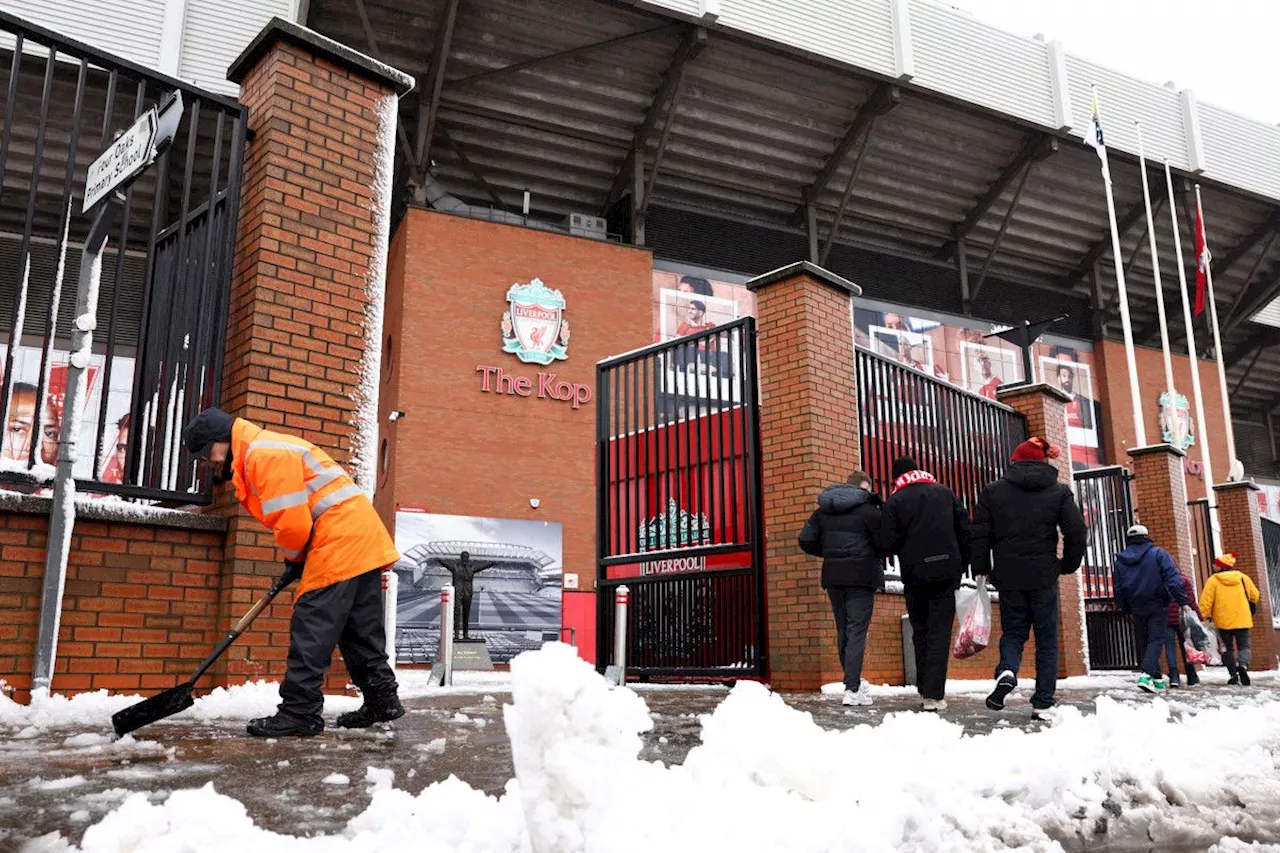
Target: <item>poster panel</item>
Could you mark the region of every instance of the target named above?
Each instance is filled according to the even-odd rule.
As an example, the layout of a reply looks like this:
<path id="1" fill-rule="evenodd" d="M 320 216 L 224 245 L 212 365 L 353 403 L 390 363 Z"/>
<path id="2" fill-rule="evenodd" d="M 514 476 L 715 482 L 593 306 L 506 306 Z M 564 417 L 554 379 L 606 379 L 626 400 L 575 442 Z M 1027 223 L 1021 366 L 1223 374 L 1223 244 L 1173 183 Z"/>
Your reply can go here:
<path id="1" fill-rule="evenodd" d="M 470 637 L 483 640 L 494 663 L 505 663 L 524 651 L 539 649 L 546 642 L 558 640 L 561 628 L 563 555 L 561 523 L 434 514 L 419 509 L 399 507 L 396 516 L 396 545 L 402 556 L 394 568 L 398 577 L 396 640 L 396 661 L 421 664 L 435 659 L 440 633 L 440 589 L 467 568 L 474 572 L 473 595 L 470 605 Z"/>

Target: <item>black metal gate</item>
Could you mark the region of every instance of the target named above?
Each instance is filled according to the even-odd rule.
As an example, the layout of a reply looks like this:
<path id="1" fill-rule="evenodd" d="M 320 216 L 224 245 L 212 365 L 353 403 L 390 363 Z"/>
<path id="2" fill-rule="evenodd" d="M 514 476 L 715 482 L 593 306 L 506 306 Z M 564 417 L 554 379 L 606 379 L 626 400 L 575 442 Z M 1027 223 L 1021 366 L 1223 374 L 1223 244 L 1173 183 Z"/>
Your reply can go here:
<path id="1" fill-rule="evenodd" d="M 1125 546 L 1126 532 L 1133 523 L 1133 504 L 1131 494 L 1131 473 L 1122 467 L 1114 466 L 1075 473 L 1076 496 L 1086 520 L 1088 535 L 1086 554 L 1081 571 L 1081 580 L 1085 602 L 1085 616 L 1090 668 L 1096 670 L 1130 670 L 1138 667 L 1139 655 L 1134 625 L 1131 617 L 1118 611 L 1114 599 L 1113 570 L 1115 557 Z"/>
<path id="2" fill-rule="evenodd" d="M 765 648 L 762 499 L 760 491 L 755 322 L 748 318 L 601 362 L 597 372 L 597 665 L 602 671 L 614 658 L 616 589 L 624 584 L 630 592 L 626 637 L 628 673 L 643 679 L 657 676 L 710 678 L 765 674 Z"/>
<path id="3" fill-rule="evenodd" d="M 1197 590 L 1202 589 L 1213 572 L 1214 549 L 1213 544 L 1212 516 L 1209 499 L 1203 498 L 1188 502 L 1188 510 L 1194 562 L 1194 575 Z"/>

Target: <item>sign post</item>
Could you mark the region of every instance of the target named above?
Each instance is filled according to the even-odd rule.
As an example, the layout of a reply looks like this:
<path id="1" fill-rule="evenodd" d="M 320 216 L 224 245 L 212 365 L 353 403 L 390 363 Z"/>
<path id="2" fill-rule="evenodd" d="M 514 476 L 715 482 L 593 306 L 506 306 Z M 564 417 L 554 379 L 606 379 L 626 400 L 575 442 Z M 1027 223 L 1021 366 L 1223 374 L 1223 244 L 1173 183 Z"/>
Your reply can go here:
<path id="1" fill-rule="evenodd" d="M 82 251 L 66 383 L 44 573 L 40 617 L 32 683 L 33 691 L 51 689 L 71 538 L 75 517 L 75 490 L 74 473 L 81 422 L 81 400 L 86 390 L 86 371 L 92 359 L 102 255 L 110 231 L 124 202 L 122 192 L 155 161 L 157 155 L 171 144 L 183 112 L 182 96 L 176 92 L 162 104 L 147 111 L 111 143 L 88 169 L 82 213 L 93 211 L 93 221 Z"/>

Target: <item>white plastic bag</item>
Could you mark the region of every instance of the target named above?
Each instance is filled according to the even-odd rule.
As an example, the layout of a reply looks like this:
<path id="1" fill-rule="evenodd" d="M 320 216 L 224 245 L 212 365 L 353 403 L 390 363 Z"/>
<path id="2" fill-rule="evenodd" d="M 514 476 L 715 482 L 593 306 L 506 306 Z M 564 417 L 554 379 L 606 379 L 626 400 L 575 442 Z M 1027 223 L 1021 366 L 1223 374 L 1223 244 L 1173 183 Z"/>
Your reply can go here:
<path id="1" fill-rule="evenodd" d="M 977 586 L 972 589 L 963 587 L 956 592 L 956 603 L 959 627 L 952 649 L 953 655 L 956 659 L 964 659 L 977 654 L 985 649 L 990 643 L 992 624 L 992 610 L 990 596 L 986 586 L 985 577 L 979 577 Z"/>

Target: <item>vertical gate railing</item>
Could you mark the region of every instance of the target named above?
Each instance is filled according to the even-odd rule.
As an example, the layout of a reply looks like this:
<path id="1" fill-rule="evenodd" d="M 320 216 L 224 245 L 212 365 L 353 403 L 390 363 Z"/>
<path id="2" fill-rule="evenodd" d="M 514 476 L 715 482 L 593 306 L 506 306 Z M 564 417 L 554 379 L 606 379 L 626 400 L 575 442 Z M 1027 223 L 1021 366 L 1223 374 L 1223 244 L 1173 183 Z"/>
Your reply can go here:
<path id="1" fill-rule="evenodd" d="M 630 591 L 627 632 L 627 672 L 640 676 L 728 677 L 763 673 L 765 662 L 762 499 L 759 484 L 755 323 L 750 318 L 601 362 L 597 372 L 598 615 L 597 664 L 601 671 L 609 664 L 614 642 L 613 592 L 624 583 Z"/>
<path id="2" fill-rule="evenodd" d="M 1113 569 L 1116 556 L 1125 546 L 1127 530 L 1133 524 L 1132 475 L 1120 465 L 1076 472 L 1074 476 L 1077 500 L 1087 523 L 1088 537 L 1081 575 L 1086 614 L 1086 630 L 1091 668 L 1096 670 L 1133 669 L 1140 662 L 1132 617 L 1119 612 L 1114 599 Z"/>
<path id="3" fill-rule="evenodd" d="M 61 419 L 75 414 L 61 411 L 79 258 L 90 220 L 81 213 L 87 167 L 119 131 L 177 90 L 186 110 L 174 142 L 127 192 L 123 210 L 104 257 L 88 398 L 80 415 L 84 428 L 76 477 L 83 491 L 170 503 L 206 503 L 210 491 L 180 447 L 181 424 L 201 406 L 218 403 L 247 114 L 240 104 L 0 12 L 0 87 L 4 125 L 0 140 L 0 339 L 3 343 L 0 424 L 6 425 L 0 470 L 15 483 L 37 489 L 50 476 Z"/>
<path id="4" fill-rule="evenodd" d="M 1214 558 L 1210 503 L 1206 497 L 1188 502 L 1188 510 L 1192 543 L 1194 565 L 1190 569 L 1193 573 L 1197 591 L 1202 589 L 1213 571 L 1213 562 Z"/>
<path id="5" fill-rule="evenodd" d="M 1265 563 L 1268 576 L 1268 584 L 1272 609 L 1273 624 L 1280 625 L 1280 525 L 1267 518 L 1261 518 L 1261 525 L 1263 538 Z"/>

